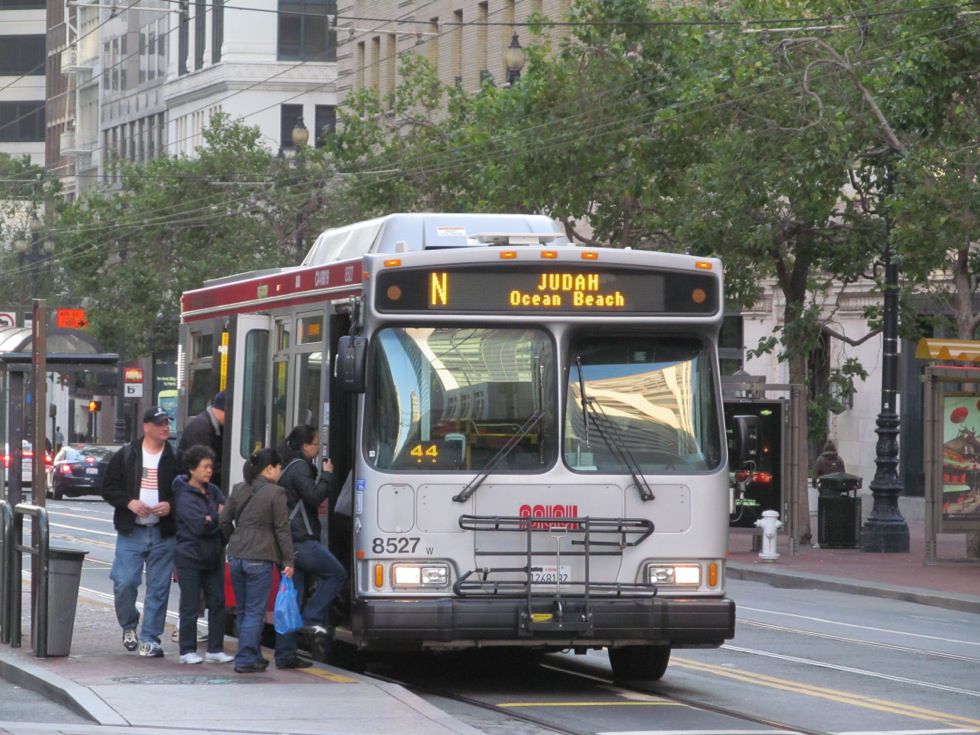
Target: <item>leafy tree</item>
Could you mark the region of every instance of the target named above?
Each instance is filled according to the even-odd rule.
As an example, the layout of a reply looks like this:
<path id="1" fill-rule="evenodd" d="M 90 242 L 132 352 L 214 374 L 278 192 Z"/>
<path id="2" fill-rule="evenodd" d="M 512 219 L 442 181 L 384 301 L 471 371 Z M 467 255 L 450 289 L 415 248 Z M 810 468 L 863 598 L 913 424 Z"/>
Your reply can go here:
<path id="1" fill-rule="evenodd" d="M 93 331 L 106 346 L 134 356 L 176 346 L 180 293 L 200 286 L 207 279 L 255 269 L 297 264 L 322 220 L 320 216 L 306 217 L 304 208 L 315 194 L 310 191 L 312 175 L 303 167 L 275 158 L 259 144 L 259 130 L 231 122 L 221 115 L 214 117 L 195 158 L 160 158 L 144 164 L 117 162 L 120 187 L 84 196 L 67 208 L 61 217 L 58 258 L 62 266 L 61 286 L 87 305 Z M 308 167 L 312 170 L 318 166 L 314 156 Z"/>
<path id="2" fill-rule="evenodd" d="M 5 295 L 4 301 L 9 305 L 16 304 L 26 306 L 31 296 L 29 268 L 21 262 L 23 258 L 14 252 L 12 245 L 19 238 L 29 237 L 28 229 L 33 218 L 43 223 L 54 215 L 52 202 L 56 201 L 59 186 L 57 180 L 50 176 L 43 167 L 32 164 L 28 156 L 17 158 L 0 152 L 0 244 L 5 245 L 0 252 L 0 287 Z"/>

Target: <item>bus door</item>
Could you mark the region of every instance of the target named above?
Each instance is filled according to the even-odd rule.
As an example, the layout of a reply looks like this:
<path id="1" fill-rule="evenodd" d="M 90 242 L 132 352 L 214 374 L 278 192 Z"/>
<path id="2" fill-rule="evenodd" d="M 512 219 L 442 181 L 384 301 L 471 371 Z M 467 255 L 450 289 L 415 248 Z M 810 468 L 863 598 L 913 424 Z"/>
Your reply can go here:
<path id="1" fill-rule="evenodd" d="M 226 418 L 223 471 L 226 483 L 225 492 L 229 491 L 239 482 L 243 481 L 243 464 L 252 452 L 268 445 L 269 427 L 269 390 L 271 317 L 263 315 L 238 315 L 231 326 L 229 388 L 233 396 Z"/>
<path id="2" fill-rule="evenodd" d="M 178 356 L 178 403 L 176 433 L 181 434 L 188 421 L 206 408 L 210 400 L 222 387 L 222 371 L 226 364 L 222 359 L 221 345 L 226 327 L 223 318 L 181 325 Z"/>

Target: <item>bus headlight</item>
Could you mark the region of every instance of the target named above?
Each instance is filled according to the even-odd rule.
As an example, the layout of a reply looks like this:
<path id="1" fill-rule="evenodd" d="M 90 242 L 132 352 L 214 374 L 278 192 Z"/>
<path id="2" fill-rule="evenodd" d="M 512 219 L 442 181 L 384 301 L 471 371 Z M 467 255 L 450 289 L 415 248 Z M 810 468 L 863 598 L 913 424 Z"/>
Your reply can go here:
<path id="1" fill-rule="evenodd" d="M 449 580 L 449 569 L 447 564 L 433 564 L 429 563 L 423 564 L 397 563 L 392 566 L 391 577 L 392 586 L 396 588 L 439 588 L 448 586 Z"/>
<path id="2" fill-rule="evenodd" d="M 667 586 L 687 586 L 698 587 L 701 582 L 701 566 L 696 564 L 652 564 L 647 567 L 647 577 L 649 583 Z"/>

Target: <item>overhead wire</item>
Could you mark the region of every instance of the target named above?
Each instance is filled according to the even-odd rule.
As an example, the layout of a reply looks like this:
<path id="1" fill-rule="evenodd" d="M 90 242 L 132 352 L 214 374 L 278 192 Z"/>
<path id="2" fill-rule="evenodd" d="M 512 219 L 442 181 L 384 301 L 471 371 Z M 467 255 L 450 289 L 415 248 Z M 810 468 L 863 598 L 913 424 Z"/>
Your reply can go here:
<path id="1" fill-rule="evenodd" d="M 461 161 L 457 160 L 453 164 L 445 166 L 431 167 L 427 169 L 422 169 L 422 173 L 429 172 L 436 173 L 468 165 L 468 161 L 464 159 Z M 245 194 L 241 199 L 233 198 L 225 201 L 223 206 L 221 202 L 209 205 L 211 207 L 231 206 L 235 202 L 250 198 L 252 194 Z M 693 109 L 687 112 L 681 111 L 681 114 L 691 114 L 722 105 L 732 103 L 727 101 Z M 560 146 L 565 143 L 560 137 L 556 137 L 548 146 Z M 152 226 L 159 226 L 161 222 L 148 223 L 144 220 L 135 227 Z M 766 94 L 764 90 L 752 95 L 743 95 L 740 101 L 746 101 L 759 94 Z M 876 63 L 883 58 L 889 58 L 883 54 L 877 59 L 866 62 L 867 64 Z M 369 175 L 374 172 L 361 171 L 356 175 Z M 306 196 L 305 192 L 300 192 L 297 196 L 297 200 Z M 118 227 L 120 223 L 114 223 L 106 226 L 113 227 Z M 189 213 L 180 211 L 179 216 L 184 217 Z M 386 169 L 384 172 L 380 172 L 382 176 L 390 175 Z M 603 132 L 598 127 L 592 132 Z M 168 218 L 162 218 L 162 224 L 166 223 Z M 933 29 L 933 32 L 946 29 L 945 28 Z M 181 220 L 173 220 L 174 224 L 179 224 Z M 574 131 L 573 134 L 579 135 L 582 131 Z M 636 121 L 627 121 L 631 124 Z M 690 104 L 689 100 L 685 105 Z"/>
<path id="2" fill-rule="evenodd" d="M 195 210 L 189 210 L 175 213 L 182 219 L 173 219 L 169 217 L 165 217 L 159 218 L 159 221 L 151 222 L 144 219 L 137 223 L 131 225 L 127 225 L 127 231 L 149 227 L 163 226 L 167 224 L 174 224 L 187 223 L 186 217 Z M 226 199 L 223 205 L 220 201 L 217 203 L 211 203 L 201 209 L 212 209 L 231 206 L 232 203 L 245 200 L 251 198 L 251 193 L 238 198 Z M 106 223 L 104 227 L 113 229 L 118 232 L 121 222 L 115 222 L 113 223 Z M 718 103 L 700 108 L 696 111 L 699 111 L 723 104 L 731 104 L 732 100 L 722 103 Z M 451 169 L 452 165 L 443 167 L 434 167 L 430 170 L 434 171 Z M 453 166 L 460 166 L 467 165 L 467 160 L 454 162 Z M 875 59 L 864 63 L 874 63 L 883 58 L 888 58 L 884 54 Z M 937 29 L 932 29 L 930 33 L 944 30 L 949 26 L 944 26 Z M 562 140 L 556 139 L 551 145 L 562 145 Z M 301 198 L 306 196 L 305 192 L 300 192 L 296 198 Z M 226 216 L 222 213 L 218 213 L 214 218 L 220 218 Z M 743 100 L 750 99 L 755 95 L 743 96 Z M 92 228 L 93 232 L 101 226 L 97 225 Z M 364 175 L 372 172 L 359 172 L 359 175 Z M 689 104 L 694 101 L 689 101 L 683 104 Z M 764 94 L 764 91 L 756 94 Z M 210 220 L 203 220 L 205 223 Z M 951 39 L 958 36 L 952 36 Z M 199 224 L 198 221 L 193 224 Z M 923 36 L 928 34 L 922 33 Z M 390 173 L 386 171 L 383 173 Z"/>

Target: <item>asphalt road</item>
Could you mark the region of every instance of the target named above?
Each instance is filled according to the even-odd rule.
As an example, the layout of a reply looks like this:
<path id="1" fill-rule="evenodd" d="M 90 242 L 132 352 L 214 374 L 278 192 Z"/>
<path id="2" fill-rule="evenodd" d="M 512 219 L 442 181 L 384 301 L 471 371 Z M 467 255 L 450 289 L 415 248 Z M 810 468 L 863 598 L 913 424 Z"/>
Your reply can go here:
<path id="1" fill-rule="evenodd" d="M 606 653 L 558 654 L 535 658 L 483 652 L 468 655 L 416 656 L 374 664 L 370 671 L 408 684 L 446 710 L 488 733 L 538 733 L 549 732 L 654 734 L 805 732 L 896 735 L 948 735 L 980 732 L 980 616 L 905 602 L 808 589 L 783 589 L 749 581 L 729 581 L 729 591 L 739 609 L 736 638 L 718 650 L 676 650 L 661 682 L 624 685 L 612 681 Z M 114 546 L 110 507 L 96 498 L 48 502 L 53 543 L 89 550 L 81 584 L 88 593 L 111 599 L 109 574 Z M 178 592 L 175 584 L 171 600 L 172 621 L 176 620 Z"/>

